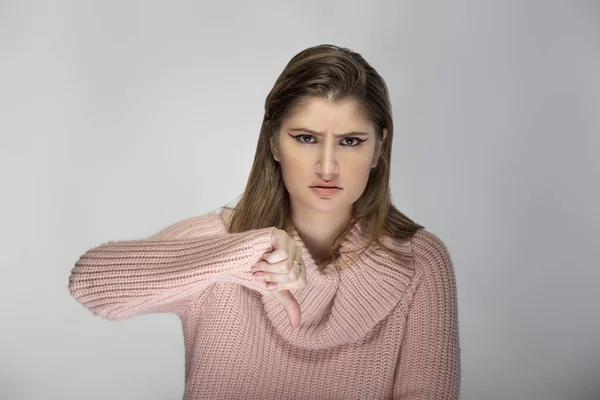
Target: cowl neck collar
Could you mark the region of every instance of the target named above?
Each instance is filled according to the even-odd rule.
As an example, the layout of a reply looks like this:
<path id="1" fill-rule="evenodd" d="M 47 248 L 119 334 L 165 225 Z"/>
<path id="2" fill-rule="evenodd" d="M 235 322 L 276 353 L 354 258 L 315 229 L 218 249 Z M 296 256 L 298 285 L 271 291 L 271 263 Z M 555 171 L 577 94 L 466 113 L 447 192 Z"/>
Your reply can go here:
<path id="1" fill-rule="evenodd" d="M 344 251 L 359 249 L 368 242 L 358 222 L 346 236 L 340 246 L 340 256 L 337 261 L 339 268 L 331 262 L 323 267 L 318 267 L 294 226 L 290 224 L 286 230 L 300 248 L 303 264 L 307 269 L 307 287 L 291 291 L 301 307 L 301 323 L 299 329 L 292 329 L 287 314 L 279 302 L 268 293 L 262 295 L 265 313 L 274 329 L 282 339 L 297 347 L 307 349 L 325 349 L 356 342 L 367 335 L 377 324 L 393 311 L 405 292 L 414 272 L 412 245 L 410 240 L 401 241 L 393 240 L 386 236 L 380 240 L 386 245 L 403 255 L 400 261 L 373 243 L 363 253 L 359 251 L 344 255 Z"/>

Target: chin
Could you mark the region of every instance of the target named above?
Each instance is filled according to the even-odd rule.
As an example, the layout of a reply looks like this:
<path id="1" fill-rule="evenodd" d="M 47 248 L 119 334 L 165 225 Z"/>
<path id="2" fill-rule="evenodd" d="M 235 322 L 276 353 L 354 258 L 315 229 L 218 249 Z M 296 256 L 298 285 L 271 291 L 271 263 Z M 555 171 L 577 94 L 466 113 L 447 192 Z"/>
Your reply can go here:
<path id="1" fill-rule="evenodd" d="M 347 204 L 347 200 L 339 194 L 347 194 L 343 192 L 331 197 L 321 197 L 317 196 L 309 189 L 308 193 L 304 192 L 296 196 L 292 196 L 292 203 L 295 203 L 301 207 L 308 209 L 314 212 L 325 213 L 337 213 L 347 208 L 352 206 L 352 204 Z"/>
<path id="2" fill-rule="evenodd" d="M 314 211 L 324 213 L 335 213 L 340 211 L 345 208 L 342 199 L 334 197 L 330 198 L 321 198 L 313 195 L 312 198 L 307 199 L 304 203 L 307 207 Z"/>
<path id="3" fill-rule="evenodd" d="M 340 211 L 340 207 L 336 207 L 332 205 L 328 206 L 319 205 L 315 205 L 311 207 L 311 209 L 317 212 L 324 213 L 335 213 Z"/>

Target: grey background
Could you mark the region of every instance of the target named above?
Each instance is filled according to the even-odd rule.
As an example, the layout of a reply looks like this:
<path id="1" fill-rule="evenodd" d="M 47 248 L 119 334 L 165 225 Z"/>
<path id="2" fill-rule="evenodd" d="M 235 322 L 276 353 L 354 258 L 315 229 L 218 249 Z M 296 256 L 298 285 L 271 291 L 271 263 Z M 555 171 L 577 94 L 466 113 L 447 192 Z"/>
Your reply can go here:
<path id="1" fill-rule="evenodd" d="M 68 274 L 81 253 L 106 241 L 143 238 L 179 220 L 208 212 L 235 199 L 243 191 L 253 158 L 266 95 L 288 60 L 303 48 L 329 42 L 359 51 L 383 75 L 391 90 L 396 128 L 393 153 L 392 192 L 397 207 L 443 239 L 453 256 L 458 286 L 464 399 L 600 399 L 600 320 L 598 309 L 600 214 L 600 134 L 600 1 L 423 1 L 185 2 L 131 1 L 37 2 L 0 1 L 0 244 L 0 313 L 0 399 L 177 399 L 183 394 L 183 343 L 180 324 L 174 315 L 148 315 L 113 323 L 93 316 L 68 295 Z"/>

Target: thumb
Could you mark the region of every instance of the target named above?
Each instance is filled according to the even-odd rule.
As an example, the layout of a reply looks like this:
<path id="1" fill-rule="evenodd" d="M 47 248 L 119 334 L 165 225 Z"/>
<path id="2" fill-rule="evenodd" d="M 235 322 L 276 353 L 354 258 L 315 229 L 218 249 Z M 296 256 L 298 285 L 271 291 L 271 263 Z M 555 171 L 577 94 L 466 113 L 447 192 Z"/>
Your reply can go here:
<path id="1" fill-rule="evenodd" d="M 281 291 L 274 291 L 271 295 L 275 298 L 282 304 L 288 315 L 292 327 L 296 329 L 300 326 L 301 312 L 300 308 L 298 303 L 289 290 L 283 290 Z"/>

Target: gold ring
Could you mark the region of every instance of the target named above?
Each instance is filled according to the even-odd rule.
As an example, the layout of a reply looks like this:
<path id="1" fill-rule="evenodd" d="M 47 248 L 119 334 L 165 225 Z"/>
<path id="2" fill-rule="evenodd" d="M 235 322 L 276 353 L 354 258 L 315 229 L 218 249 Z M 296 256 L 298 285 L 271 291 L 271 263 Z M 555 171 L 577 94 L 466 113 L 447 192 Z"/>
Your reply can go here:
<path id="1" fill-rule="evenodd" d="M 301 265 L 296 259 L 295 257 L 293 260 L 293 264 L 292 262 L 293 265 L 297 265 L 299 272 L 301 272 Z"/>

